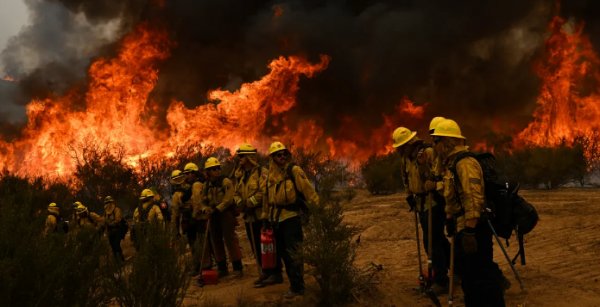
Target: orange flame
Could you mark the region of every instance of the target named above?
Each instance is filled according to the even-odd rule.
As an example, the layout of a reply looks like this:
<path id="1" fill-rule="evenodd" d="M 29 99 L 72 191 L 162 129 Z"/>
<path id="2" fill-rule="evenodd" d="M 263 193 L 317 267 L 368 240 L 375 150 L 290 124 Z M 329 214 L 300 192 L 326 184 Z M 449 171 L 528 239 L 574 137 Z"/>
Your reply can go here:
<path id="1" fill-rule="evenodd" d="M 383 116 L 383 125 L 373 130 L 364 130 L 364 124 L 355 118 L 345 117 L 340 139 L 327 135 L 318 119 L 295 118 L 289 113 L 295 106 L 301 76 L 310 77 L 327 68 L 330 58 L 323 54 L 318 63 L 313 64 L 298 56 L 280 57 L 269 63 L 270 72 L 259 80 L 244 84 L 234 92 L 218 89 L 208 92 L 209 103 L 190 109 L 186 108 L 182 102 L 172 101 L 166 112 L 167 129 L 161 127 L 157 103 L 148 99 L 158 80 L 157 63 L 168 58 L 173 44 L 165 32 L 143 24 L 124 38 L 118 55 L 112 59 L 98 59 L 90 66 L 87 92 L 83 96 L 74 90 L 62 97 L 31 101 L 26 107 L 28 122 L 21 138 L 11 143 L 0 140 L 0 167 L 23 176 L 70 177 L 75 169 L 77 151 L 87 144 L 119 148 L 129 164 L 135 166 L 140 158 L 159 159 L 171 156 L 178 147 L 197 143 L 234 149 L 242 142 L 251 142 L 264 150 L 274 138 L 291 143 L 295 146 L 326 152 L 337 158 L 342 158 L 356 165 L 374 153 L 383 154 L 389 152 L 390 136 L 396 126 L 411 117 L 422 118 L 425 106 L 417 106 L 405 97 L 391 115 Z"/>
<path id="2" fill-rule="evenodd" d="M 2 77 L 2 80 L 9 82 L 16 82 L 16 78 L 15 80 L 12 76 L 8 75 L 4 75 L 6 76 Z"/>
<path id="3" fill-rule="evenodd" d="M 545 58 L 536 67 L 536 71 L 542 82 L 541 91 L 537 101 L 537 108 L 534 113 L 534 119 L 516 138 L 516 144 L 531 144 L 543 146 L 554 146 L 564 141 L 572 142 L 575 138 L 582 137 L 597 144 L 597 132 L 600 126 L 600 95 L 598 91 L 600 84 L 600 59 L 596 54 L 587 36 L 583 35 L 583 24 L 575 25 L 559 17 L 554 17 L 549 26 L 550 35 L 545 44 Z M 598 160 L 599 153 L 592 151 L 588 145 L 585 154 L 588 161 Z"/>

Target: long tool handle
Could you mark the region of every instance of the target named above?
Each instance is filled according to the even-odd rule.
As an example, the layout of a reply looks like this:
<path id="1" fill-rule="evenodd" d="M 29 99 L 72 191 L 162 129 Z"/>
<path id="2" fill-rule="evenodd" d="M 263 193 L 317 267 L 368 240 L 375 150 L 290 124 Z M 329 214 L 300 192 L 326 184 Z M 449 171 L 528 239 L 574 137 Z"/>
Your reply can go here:
<path id="1" fill-rule="evenodd" d="M 432 233 L 433 225 L 433 220 L 432 205 L 431 200 L 428 205 L 428 247 L 427 245 L 428 251 L 427 250 L 428 255 L 427 259 L 428 267 L 428 283 L 430 286 L 433 282 L 433 273 L 434 275 L 433 268 L 432 260 L 433 246 L 432 237 L 433 237 Z"/>
<path id="2" fill-rule="evenodd" d="M 421 245 L 419 233 L 419 223 L 416 209 L 414 212 L 415 222 L 416 237 L 417 247 L 418 260 L 419 270 L 419 278 L 420 286 L 424 287 L 424 278 L 422 269 L 421 250 Z"/>
<path id="3" fill-rule="evenodd" d="M 257 270 L 259 275 L 259 278 L 262 274 L 262 268 L 258 260 L 261 255 L 257 249 L 256 244 L 254 233 L 254 222 L 251 222 L 249 223 L 250 227 L 250 232 L 251 238 L 252 250 L 254 251 L 255 261 L 257 266 Z"/>
<path id="4" fill-rule="evenodd" d="M 204 235 L 203 246 L 201 253 L 200 270 L 200 278 L 202 278 L 202 270 L 204 258 L 206 251 L 208 238 L 208 234 L 210 226 L 210 222 L 211 218 L 207 219 L 206 227 Z"/>
<path id="5" fill-rule="evenodd" d="M 489 226 L 496 240 L 502 251 L 514 274 L 520 285 L 521 291 L 525 291 L 524 286 L 522 281 L 518 272 L 514 266 L 504 247 L 497 234 L 490 220 L 486 219 Z"/>
<path id="6" fill-rule="evenodd" d="M 448 302 L 448 306 L 453 306 L 453 301 L 454 279 L 454 274 L 455 242 L 455 235 L 453 235 L 450 239 L 450 268 L 449 285 Z"/>

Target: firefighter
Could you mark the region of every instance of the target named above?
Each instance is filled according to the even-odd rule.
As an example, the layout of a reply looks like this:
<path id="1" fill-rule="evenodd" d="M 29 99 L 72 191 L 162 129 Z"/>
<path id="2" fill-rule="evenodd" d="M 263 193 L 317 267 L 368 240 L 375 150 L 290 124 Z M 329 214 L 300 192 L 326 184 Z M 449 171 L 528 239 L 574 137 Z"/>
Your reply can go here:
<path id="1" fill-rule="evenodd" d="M 236 183 L 234 200 L 238 209 L 242 214 L 245 224 L 246 233 L 256 260 L 258 267 L 261 268 L 261 254 L 260 239 L 263 220 L 260 220 L 262 214 L 263 188 L 266 182 L 266 177 L 268 170 L 260 166 L 257 161 L 257 149 L 250 144 L 242 144 L 236 152 L 236 154 L 239 159 L 239 167 L 235 170 L 234 175 L 236 179 Z M 269 272 L 264 272 L 259 268 L 260 276 L 254 283 L 256 287 L 260 287 L 265 286 L 261 283 L 269 277 Z"/>
<path id="2" fill-rule="evenodd" d="M 178 232 L 181 228 L 181 233 L 186 235 L 192 255 L 194 265 L 189 273 L 192 276 L 200 275 L 202 267 L 207 269 L 211 267 L 210 248 L 210 244 L 206 244 L 197 240 L 199 234 L 203 234 L 207 229 L 207 216 L 201 214 L 202 204 L 202 194 L 204 177 L 195 163 L 190 162 L 185 165 L 184 169 L 181 173 L 183 179 L 176 176 L 172 178 L 177 185 L 172 204 L 173 208 L 172 218 L 180 225 L 176 225 Z M 200 256 L 200 250 L 204 251 L 204 257 Z M 204 263 L 200 263 L 201 258 L 203 259 Z M 176 183 L 181 182 L 181 184 Z"/>
<path id="3" fill-rule="evenodd" d="M 77 201 L 73 204 L 76 205 L 75 210 L 76 219 L 75 221 L 75 225 L 77 228 L 92 227 L 99 231 L 102 230 L 103 225 L 104 221 L 102 217 L 94 212 L 90 212 L 87 207 L 80 202 L 81 201 Z"/>
<path id="4" fill-rule="evenodd" d="M 44 234 L 46 235 L 50 233 L 62 231 L 66 233 L 68 230 L 68 223 L 64 222 L 60 214 L 60 209 L 56 203 L 53 202 L 48 205 L 48 214 L 45 225 Z"/>
<path id="5" fill-rule="evenodd" d="M 223 277 L 228 275 L 227 260 L 225 252 L 225 246 L 232 264 L 233 276 L 238 278 L 243 276 L 242 257 L 238 238 L 235 229 L 236 223 L 234 197 L 235 189 L 231 180 L 221 175 L 221 165 L 217 158 L 213 157 L 209 157 L 205 163 L 205 170 L 207 174 L 207 181 L 202 193 L 202 213 L 210 217 L 210 228 L 209 232 L 211 240 L 218 271 L 219 277 Z"/>
<path id="6" fill-rule="evenodd" d="M 144 239 L 143 237 L 146 231 L 146 225 L 149 223 L 155 223 L 159 225 L 163 223 L 164 221 L 160 208 L 155 202 L 155 193 L 150 189 L 144 189 L 141 193 L 139 198 L 140 202 L 134 211 L 133 216 L 133 224 L 132 239 L 136 250 L 139 250 L 140 244 Z"/>
<path id="7" fill-rule="evenodd" d="M 436 188 L 435 167 L 435 156 L 433 148 L 422 140 L 413 132 L 404 127 L 398 127 L 393 134 L 393 146 L 401 155 L 403 169 L 402 172 L 407 194 L 411 204 L 411 210 L 417 211 L 423 235 L 424 248 L 427 252 L 428 258 L 432 260 L 431 267 L 433 275 L 431 288 L 436 294 L 447 293 L 448 281 L 448 269 L 450 250 L 450 245 L 444 234 L 444 227 L 445 215 L 443 198 Z M 431 225 L 428 224 L 431 214 Z M 428 233 L 431 227 L 431 234 Z M 432 242 L 429 244 L 430 237 Z"/>
<path id="8" fill-rule="evenodd" d="M 177 170 L 172 171 L 171 176 L 169 181 L 171 185 L 171 190 L 172 194 L 171 199 L 171 219 L 170 223 L 171 229 L 178 237 L 181 235 L 180 226 L 179 210 L 180 210 L 179 206 L 181 206 L 181 199 L 183 194 L 184 188 L 185 176 L 181 170 L 175 169 Z"/>
<path id="9" fill-rule="evenodd" d="M 471 157 L 464 158 L 457 162 L 454 161 L 458 154 L 467 151 L 466 140 L 456 122 L 450 119 L 445 119 L 436 126 L 432 135 L 435 148 L 444 162 L 444 195 L 446 202 L 446 230 L 449 236 L 455 236 L 455 265 L 457 273 L 461 276 L 465 306 L 505 306 L 501 282 L 503 278 L 498 266 L 493 260 L 492 231 L 483 219 L 481 214 L 485 208 L 484 180 L 481 167 L 475 158 Z M 454 167 L 459 178 L 454 178 L 453 169 Z"/>
<path id="10" fill-rule="evenodd" d="M 122 232 L 124 231 L 123 224 L 124 222 L 121 209 L 117 206 L 115 201 L 112 196 L 106 196 L 104 199 L 104 218 L 105 222 L 106 232 L 108 239 L 110 245 L 114 256 L 117 261 L 124 261 L 124 258 L 121 246 L 121 241 L 125 234 Z"/>
<path id="11" fill-rule="evenodd" d="M 291 163 L 291 154 L 281 142 L 273 142 L 270 146 L 268 152 L 270 157 L 266 188 L 263 200 L 263 218 L 267 219 L 274 229 L 277 255 L 277 264 L 274 273 L 265 280 L 263 284 L 281 283 L 281 259 L 283 261 L 290 284 L 289 290 L 284 294 L 284 298 L 291 298 L 304 294 L 305 288 L 303 274 L 303 260 L 298 252 L 301 248 L 303 237 L 300 201 L 305 201 L 310 205 L 317 206 L 319 198 L 314 188 L 301 168 Z"/>

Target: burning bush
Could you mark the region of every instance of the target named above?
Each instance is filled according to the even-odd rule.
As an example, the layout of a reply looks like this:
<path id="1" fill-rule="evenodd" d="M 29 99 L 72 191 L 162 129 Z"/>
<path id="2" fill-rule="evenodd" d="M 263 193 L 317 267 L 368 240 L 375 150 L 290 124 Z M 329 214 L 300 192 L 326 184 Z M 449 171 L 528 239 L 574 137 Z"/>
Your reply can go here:
<path id="1" fill-rule="evenodd" d="M 371 156 L 361 167 L 361 173 L 366 184 L 368 191 L 372 194 L 390 194 L 396 192 L 403 188 L 400 164 L 400 159 L 396 153 L 392 153 L 384 156 Z"/>
<path id="2" fill-rule="evenodd" d="M 113 196 L 121 208 L 127 212 L 134 208 L 138 201 L 138 194 L 141 189 L 140 182 L 136 173 L 133 168 L 126 163 L 123 148 L 100 147 L 93 144 L 86 144 L 77 149 L 73 149 L 73 155 L 76 162 L 76 171 L 74 175 L 77 180 L 76 186 L 78 187 L 75 195 L 76 199 L 83 202 L 91 211 L 100 212 L 103 208 L 102 198 L 108 195 Z"/>

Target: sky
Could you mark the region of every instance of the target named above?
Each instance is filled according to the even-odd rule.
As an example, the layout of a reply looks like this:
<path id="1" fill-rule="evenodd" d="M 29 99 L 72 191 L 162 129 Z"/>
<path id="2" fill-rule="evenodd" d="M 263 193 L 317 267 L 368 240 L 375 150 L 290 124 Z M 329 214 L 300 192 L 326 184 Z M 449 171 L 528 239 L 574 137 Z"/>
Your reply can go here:
<path id="1" fill-rule="evenodd" d="M 0 52 L 4 49 L 9 38 L 17 34 L 22 27 L 27 23 L 27 8 L 22 0 L 0 0 Z M 2 74 L 2 69 L 0 66 L 0 74 Z"/>

